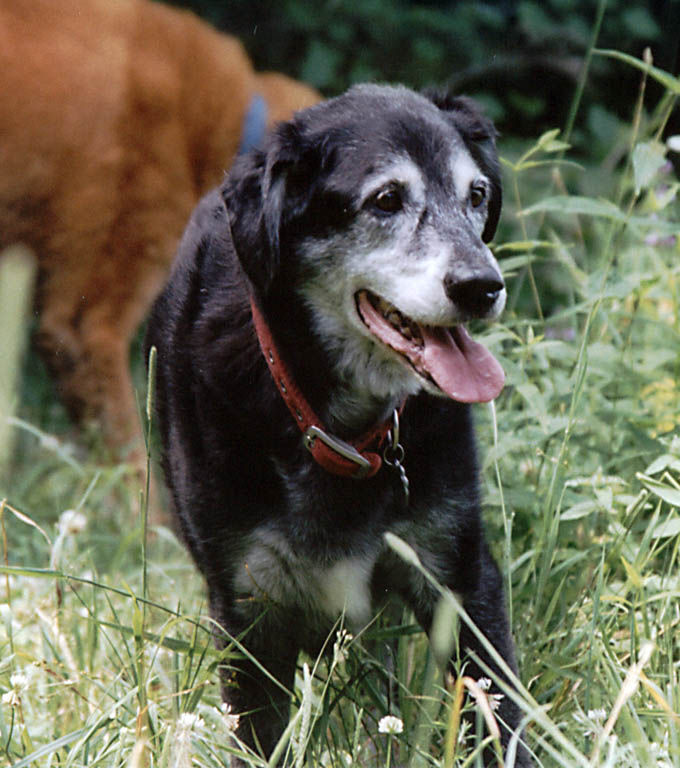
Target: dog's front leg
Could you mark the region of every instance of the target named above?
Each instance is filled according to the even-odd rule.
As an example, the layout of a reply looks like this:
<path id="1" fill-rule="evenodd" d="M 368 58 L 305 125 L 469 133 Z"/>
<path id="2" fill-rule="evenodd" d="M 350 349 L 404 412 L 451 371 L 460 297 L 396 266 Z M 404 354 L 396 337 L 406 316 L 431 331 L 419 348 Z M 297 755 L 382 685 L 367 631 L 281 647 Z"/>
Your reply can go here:
<path id="1" fill-rule="evenodd" d="M 462 594 L 464 610 L 517 677 L 514 646 L 505 609 L 505 600 L 501 577 L 484 541 L 481 545 L 478 577 L 476 586 Z M 506 675 L 474 633 L 465 622 L 461 621 L 458 642 L 459 655 L 464 664 L 463 673 L 476 680 L 498 678 L 509 683 Z M 494 713 L 500 728 L 503 751 L 506 752 L 511 736 L 520 729 L 521 711 L 512 699 L 493 683 L 489 693 L 496 708 Z M 532 764 L 527 748 L 519 743 L 515 765 L 521 768 L 529 768 Z M 496 765 L 494 750 L 489 749 L 485 755 L 485 762 L 490 765 Z M 491 673 L 478 664 L 477 658 Z"/>
<path id="2" fill-rule="evenodd" d="M 432 557 L 432 550 L 426 551 L 416 545 L 416 550 L 441 585 L 447 587 L 461 598 L 465 611 L 512 671 L 517 674 L 514 649 L 505 608 L 504 592 L 501 577 L 484 541 L 476 538 L 454 548 L 459 553 L 449 559 L 440 548 L 436 557 Z M 435 611 L 442 594 L 413 569 L 406 569 L 404 564 L 388 559 L 388 571 L 377 574 L 386 581 L 378 581 L 383 587 L 387 584 L 401 594 L 426 632 L 431 633 Z M 477 681 L 492 676 L 508 682 L 506 675 L 466 623 L 462 619 L 459 623 L 459 633 L 450 664 L 450 670 L 455 676 L 459 671 Z M 491 699 L 499 704 L 495 712 L 501 733 L 501 743 L 505 753 L 513 733 L 520 729 L 521 711 L 508 695 Z M 529 768 L 532 764 L 527 749 L 520 743 L 515 764 L 519 768 Z M 490 748 L 484 753 L 485 765 L 494 766 L 497 762 L 494 749 Z M 493 683 L 489 695 L 502 694 L 501 690 Z M 465 564 L 458 554 L 467 547 Z M 440 542 L 446 540 L 446 534 L 436 537 Z M 477 663 L 477 658 L 489 671 Z"/>
<path id="3" fill-rule="evenodd" d="M 269 758 L 289 721 L 291 697 L 299 649 L 285 627 L 276 626 L 267 614 L 253 621 L 246 620 L 233 609 L 219 614 L 213 614 L 221 626 L 227 630 L 229 636 L 238 638 L 246 653 L 238 651 L 221 670 L 221 688 L 223 701 L 229 706 L 230 713 L 240 716 L 236 734 L 239 740 L 257 753 Z M 231 768 L 239 768 L 246 763 L 233 758 Z M 218 644 L 227 645 L 229 640 L 218 640 Z"/>

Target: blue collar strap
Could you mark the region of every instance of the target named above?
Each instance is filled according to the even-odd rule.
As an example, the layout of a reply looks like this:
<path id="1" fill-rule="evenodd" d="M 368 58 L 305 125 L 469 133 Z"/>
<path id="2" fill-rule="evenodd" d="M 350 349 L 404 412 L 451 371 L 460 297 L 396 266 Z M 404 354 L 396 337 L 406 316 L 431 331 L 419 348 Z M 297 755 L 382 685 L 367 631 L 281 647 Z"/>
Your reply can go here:
<path id="1" fill-rule="evenodd" d="M 244 118 L 238 154 L 244 154 L 261 145 L 267 132 L 268 107 L 266 101 L 260 94 L 256 93 L 253 96 Z"/>

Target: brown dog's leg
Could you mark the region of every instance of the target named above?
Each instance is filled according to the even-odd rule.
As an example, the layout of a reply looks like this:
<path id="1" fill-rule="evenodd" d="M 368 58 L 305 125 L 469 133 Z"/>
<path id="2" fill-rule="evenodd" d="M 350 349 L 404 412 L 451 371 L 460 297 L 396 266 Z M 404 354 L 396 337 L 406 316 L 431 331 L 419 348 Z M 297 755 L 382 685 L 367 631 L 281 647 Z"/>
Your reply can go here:
<path id="1" fill-rule="evenodd" d="M 37 342 L 49 370 L 54 377 L 60 397 L 74 420 L 95 425 L 100 428 L 104 444 L 116 458 L 124 458 L 141 465 L 144 455 L 137 405 L 130 370 L 130 344 L 150 305 L 166 278 L 167 266 L 163 264 L 141 269 L 142 256 L 137 264 L 120 265 L 120 274 L 108 274 L 97 265 L 81 265 L 77 275 L 63 276 L 51 273 L 40 287 L 39 299 L 41 315 Z M 173 244 L 168 246 L 168 254 L 172 253 Z"/>

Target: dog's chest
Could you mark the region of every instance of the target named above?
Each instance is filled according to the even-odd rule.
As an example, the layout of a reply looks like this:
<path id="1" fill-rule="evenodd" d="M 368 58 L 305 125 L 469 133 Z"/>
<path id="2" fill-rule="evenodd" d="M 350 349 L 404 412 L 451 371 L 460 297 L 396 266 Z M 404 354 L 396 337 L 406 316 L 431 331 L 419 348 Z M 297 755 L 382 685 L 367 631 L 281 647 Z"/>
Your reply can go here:
<path id="1" fill-rule="evenodd" d="M 296 609 L 311 617 L 333 621 L 343 614 L 350 627 L 360 628 L 371 619 L 371 580 L 377 556 L 377 548 L 362 554 L 338 558 L 330 562 L 320 562 L 295 552 L 282 534 L 271 530 L 258 530 L 251 534 L 249 544 L 236 568 L 235 583 L 236 591 L 242 595 L 252 596 L 258 602 L 269 603 L 287 610 Z"/>

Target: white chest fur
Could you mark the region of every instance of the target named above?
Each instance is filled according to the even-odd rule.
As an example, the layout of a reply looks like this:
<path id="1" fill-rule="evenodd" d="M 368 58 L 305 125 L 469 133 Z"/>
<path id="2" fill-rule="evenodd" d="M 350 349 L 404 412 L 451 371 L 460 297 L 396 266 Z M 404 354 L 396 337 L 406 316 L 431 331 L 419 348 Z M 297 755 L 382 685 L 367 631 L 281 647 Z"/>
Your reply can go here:
<path id="1" fill-rule="evenodd" d="M 337 562 L 327 569 L 320 569 L 318 574 L 319 580 L 319 589 L 325 610 L 331 617 L 335 617 L 344 612 L 350 626 L 358 627 L 367 623 L 371 617 L 371 607 L 370 580 L 373 563 L 372 559 L 348 558 Z"/>
<path id="2" fill-rule="evenodd" d="M 276 532 L 259 530 L 254 536 L 237 571 L 235 586 L 238 592 L 252 596 L 265 602 L 269 600 L 285 608 L 300 608 L 305 612 L 320 614 L 333 621 L 344 613 L 347 623 L 354 628 L 360 628 L 371 619 L 371 596 L 370 583 L 376 555 L 370 554 L 346 558 L 322 565 L 297 555 L 282 535 Z"/>

